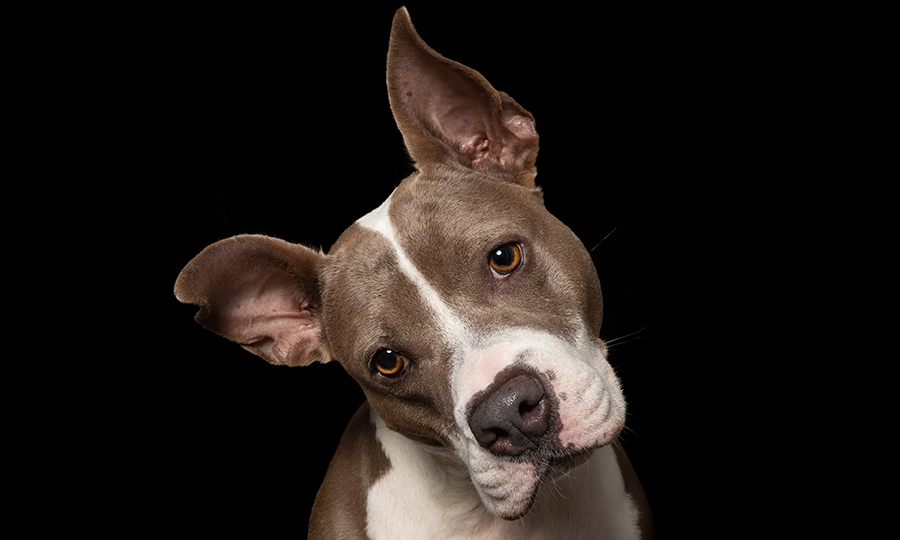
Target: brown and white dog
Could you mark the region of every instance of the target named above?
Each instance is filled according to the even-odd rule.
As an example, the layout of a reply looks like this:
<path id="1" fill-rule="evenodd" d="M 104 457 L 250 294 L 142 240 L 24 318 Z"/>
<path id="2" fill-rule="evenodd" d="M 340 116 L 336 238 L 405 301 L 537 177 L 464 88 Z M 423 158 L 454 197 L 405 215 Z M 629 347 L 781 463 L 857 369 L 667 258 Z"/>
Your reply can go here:
<path id="1" fill-rule="evenodd" d="M 653 525 L 641 486 L 617 440 L 625 419 L 625 401 L 599 335 L 602 316 L 601 288 L 591 258 L 575 234 L 547 211 L 535 182 L 538 138 L 533 117 L 506 94 L 497 91 L 476 71 L 440 56 L 418 37 L 404 7 L 394 17 L 386 71 L 391 109 L 417 168 L 382 205 L 350 226 L 326 254 L 273 238 L 253 235 L 236 236 L 208 246 L 183 269 L 174 288 L 179 301 L 200 305 L 198 322 L 274 364 L 300 365 L 337 360 L 361 386 L 368 398 L 347 427 L 316 500 L 309 526 L 310 539 L 567 539 L 652 538 Z"/>

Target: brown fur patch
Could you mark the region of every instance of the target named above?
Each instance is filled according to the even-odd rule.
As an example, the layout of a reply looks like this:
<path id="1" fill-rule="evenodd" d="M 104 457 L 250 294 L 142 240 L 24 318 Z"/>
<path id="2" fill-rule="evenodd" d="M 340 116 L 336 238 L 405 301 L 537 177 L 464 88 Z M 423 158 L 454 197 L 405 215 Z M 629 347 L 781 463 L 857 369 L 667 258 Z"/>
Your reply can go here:
<path id="1" fill-rule="evenodd" d="M 452 418 L 452 401 L 449 385 L 449 363 L 452 352 L 441 339 L 441 331 L 430 308 L 421 297 L 418 289 L 401 270 L 394 249 L 382 235 L 354 224 L 342 235 L 323 264 L 324 302 L 328 305 L 323 326 L 335 357 L 361 386 L 369 400 L 390 428 L 418 440 L 450 446 L 445 429 L 447 418 Z M 385 348 L 396 350 L 410 361 L 402 376 L 392 379 L 384 377 L 371 370 L 371 358 L 378 351 Z"/>
<path id="2" fill-rule="evenodd" d="M 642 540 L 653 540 L 656 538 L 655 531 L 655 526 L 647 499 L 637 475 L 620 442 L 618 441 L 612 444 L 623 478 L 626 492 L 631 498 L 639 512 L 638 525 L 640 529 Z"/>
<path id="3" fill-rule="evenodd" d="M 324 481 L 316 497 L 309 526 L 309 540 L 329 540 L 333 539 L 366 540 L 366 518 L 367 496 L 369 487 L 390 470 L 391 464 L 376 438 L 374 425 L 371 421 L 369 404 L 364 403 L 356 412 L 345 430 L 337 450 L 330 464 Z"/>

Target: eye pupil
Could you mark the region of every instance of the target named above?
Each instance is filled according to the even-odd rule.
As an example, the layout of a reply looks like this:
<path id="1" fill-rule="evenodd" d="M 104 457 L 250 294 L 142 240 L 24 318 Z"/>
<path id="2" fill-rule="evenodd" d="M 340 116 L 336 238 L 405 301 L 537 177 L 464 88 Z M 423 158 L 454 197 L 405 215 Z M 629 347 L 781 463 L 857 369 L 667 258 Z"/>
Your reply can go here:
<path id="1" fill-rule="evenodd" d="M 501 275 L 507 275 L 514 271 L 521 263 L 521 251 L 519 246 L 514 243 L 509 243 L 492 250 L 489 257 L 489 264 L 494 271 Z"/>
<path id="2" fill-rule="evenodd" d="M 392 376 L 397 375 L 402 371 L 405 366 L 405 358 L 398 353 L 389 349 L 383 349 L 374 355 L 374 365 L 376 370 L 381 374 L 387 376 Z"/>

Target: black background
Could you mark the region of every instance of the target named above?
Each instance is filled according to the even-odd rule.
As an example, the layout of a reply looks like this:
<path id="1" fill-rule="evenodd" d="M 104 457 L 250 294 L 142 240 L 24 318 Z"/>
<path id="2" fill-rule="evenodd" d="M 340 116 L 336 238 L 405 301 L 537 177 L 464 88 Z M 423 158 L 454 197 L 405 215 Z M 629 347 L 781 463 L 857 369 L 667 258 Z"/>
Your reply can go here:
<path id="1" fill-rule="evenodd" d="M 757 369 L 747 362 L 768 331 L 756 314 L 767 309 L 765 285 L 753 278 L 760 260 L 753 234 L 769 218 L 755 207 L 768 165 L 760 157 L 783 151 L 760 133 L 771 116 L 771 94 L 785 63 L 769 64 L 772 27 L 757 27 L 753 14 L 666 7 L 567 9 L 552 7 L 433 6 L 407 2 L 419 35 L 438 51 L 481 72 L 496 88 L 507 92 L 535 116 L 541 140 L 537 178 L 550 211 L 573 229 L 591 251 L 604 289 L 605 313 L 601 336 L 611 343 L 610 361 L 621 377 L 630 412 L 622 440 L 648 495 L 661 538 L 691 530 L 696 537 L 717 532 L 723 525 L 763 519 L 757 507 L 770 505 L 747 495 L 759 466 L 747 450 L 758 443 L 757 419 L 748 414 L 745 396 L 758 391 Z M 345 227 L 381 203 L 411 169 L 389 109 L 384 82 L 385 57 L 392 16 L 398 6 L 379 2 L 286 10 L 223 7 L 149 12 L 133 19 L 136 38 L 126 24 L 118 27 L 130 50 L 121 125 L 138 126 L 135 144 L 124 143 L 130 169 L 154 195 L 144 253 L 145 289 L 164 309 L 152 322 L 155 337 L 143 338 L 134 354 L 153 356 L 142 365 L 154 388 L 140 396 L 138 467 L 148 492 L 165 488 L 146 505 L 150 524 L 193 532 L 269 532 L 293 528 L 302 538 L 314 496 L 344 427 L 364 396 L 337 363 L 290 369 L 271 366 L 194 323 L 195 307 L 178 304 L 171 292 L 179 270 L 207 244 L 238 233 L 262 233 L 327 250 Z"/>

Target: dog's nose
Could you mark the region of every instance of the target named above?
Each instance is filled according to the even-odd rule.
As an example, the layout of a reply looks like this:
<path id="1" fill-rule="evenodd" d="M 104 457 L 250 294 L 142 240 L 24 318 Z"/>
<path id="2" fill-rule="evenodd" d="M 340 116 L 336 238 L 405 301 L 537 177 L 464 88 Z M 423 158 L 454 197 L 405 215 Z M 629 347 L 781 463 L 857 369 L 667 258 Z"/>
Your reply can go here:
<path id="1" fill-rule="evenodd" d="M 517 456 L 537 446 L 536 440 L 548 431 L 549 423 L 549 409 L 543 384 L 531 374 L 522 374 L 512 378 L 495 390 L 484 396 L 473 407 L 468 421 L 474 435 L 479 444 L 496 455 Z"/>

